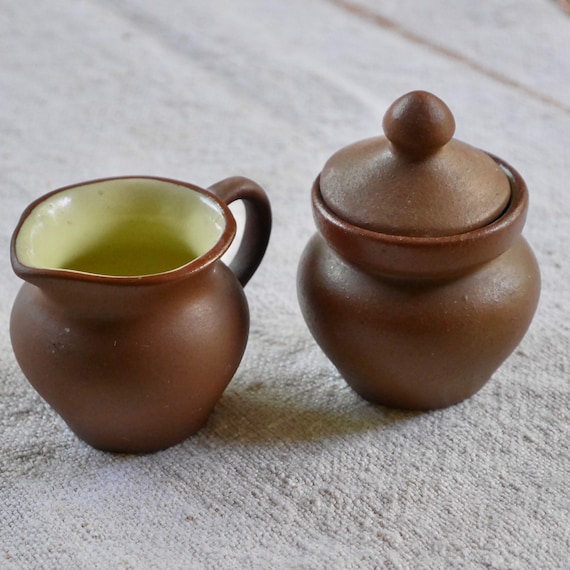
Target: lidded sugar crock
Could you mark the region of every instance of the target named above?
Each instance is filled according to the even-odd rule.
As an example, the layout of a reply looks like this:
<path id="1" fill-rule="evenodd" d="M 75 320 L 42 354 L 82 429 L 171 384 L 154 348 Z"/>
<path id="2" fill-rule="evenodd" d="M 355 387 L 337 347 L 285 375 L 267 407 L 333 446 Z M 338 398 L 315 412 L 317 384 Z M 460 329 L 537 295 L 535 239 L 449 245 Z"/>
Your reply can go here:
<path id="1" fill-rule="evenodd" d="M 454 138 L 455 120 L 445 102 L 425 91 L 413 91 L 393 102 L 383 119 L 384 136 L 373 137 L 342 148 L 328 160 L 312 187 L 312 208 L 318 232 L 311 238 L 300 260 L 297 281 L 299 303 L 307 325 L 320 347 L 355 391 L 372 402 L 405 409 L 434 409 L 454 405 L 477 392 L 518 345 L 533 319 L 540 292 L 540 272 L 530 246 L 521 235 L 528 208 L 527 186 L 518 172 L 503 160 Z"/>

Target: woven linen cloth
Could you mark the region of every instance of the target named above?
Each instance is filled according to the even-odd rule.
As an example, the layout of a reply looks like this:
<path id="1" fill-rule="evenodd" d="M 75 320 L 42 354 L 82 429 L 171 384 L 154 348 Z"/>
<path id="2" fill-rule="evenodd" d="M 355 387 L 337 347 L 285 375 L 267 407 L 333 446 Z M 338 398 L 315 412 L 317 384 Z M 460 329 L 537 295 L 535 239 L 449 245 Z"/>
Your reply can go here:
<path id="1" fill-rule="evenodd" d="M 133 0 L 0 0 L 0 517 L 0 569 L 445 569 L 569 569 L 570 557 L 570 17 L 555 0 L 493 0 L 486 2 L 391 0 L 212 0 L 208 2 Z M 242 364 L 204 429 L 181 444 L 151 455 L 117 455 L 94 450 L 78 439 L 27 383 L 13 357 L 8 330 L 11 305 L 21 284 L 9 267 L 9 239 L 21 213 L 31 201 L 52 189 L 89 179 L 128 174 L 167 176 L 206 186 L 229 175 L 247 175 L 265 187 L 273 205 L 274 227 L 266 258 L 246 289 L 252 319 L 249 342 Z M 542 270 L 543 290 L 535 320 L 522 343 L 477 395 L 451 408 L 425 413 L 406 412 L 369 404 L 350 390 L 310 336 L 297 305 L 295 280 L 298 260 L 314 229 L 309 196 L 312 182 L 331 153 L 354 141 L 381 134 L 381 118 L 392 100 L 413 89 L 430 90 L 448 103 L 456 118 L 458 138 L 500 156 L 519 169 L 529 186 L 531 205 L 524 234 L 533 247 Z"/>

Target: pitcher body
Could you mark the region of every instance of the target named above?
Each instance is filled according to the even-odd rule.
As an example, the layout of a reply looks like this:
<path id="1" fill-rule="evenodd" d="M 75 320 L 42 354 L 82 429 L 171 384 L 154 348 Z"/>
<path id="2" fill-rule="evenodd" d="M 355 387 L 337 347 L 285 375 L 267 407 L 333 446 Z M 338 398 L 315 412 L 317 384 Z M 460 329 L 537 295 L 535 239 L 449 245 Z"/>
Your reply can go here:
<path id="1" fill-rule="evenodd" d="M 176 181 L 138 177 L 96 181 L 56 191 L 32 204 L 23 216 L 12 243 L 12 263 L 17 274 L 26 280 L 14 303 L 11 319 L 11 336 L 14 352 L 26 378 L 80 438 L 99 449 L 121 452 L 146 452 L 162 449 L 182 441 L 202 427 L 239 366 L 248 338 L 249 314 L 243 287 L 261 260 L 269 236 L 270 212 L 266 194 L 254 183 L 243 178 L 226 179 L 208 191 Z M 220 260 L 235 235 L 235 221 L 225 203 L 244 198 L 251 209 L 244 233 L 260 237 L 239 248 L 235 261 L 240 267 L 231 269 Z"/>

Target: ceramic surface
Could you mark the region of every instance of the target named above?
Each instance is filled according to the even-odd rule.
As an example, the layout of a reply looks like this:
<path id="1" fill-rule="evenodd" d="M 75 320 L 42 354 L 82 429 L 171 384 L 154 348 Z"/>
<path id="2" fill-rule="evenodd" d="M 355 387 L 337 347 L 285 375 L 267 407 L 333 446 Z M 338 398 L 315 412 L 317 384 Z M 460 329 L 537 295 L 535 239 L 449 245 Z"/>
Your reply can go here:
<path id="1" fill-rule="evenodd" d="M 181 442 L 204 424 L 241 361 L 248 337 L 249 315 L 243 288 L 262 260 L 270 235 L 271 215 L 267 194 L 254 182 L 240 177 L 226 179 L 205 190 L 183 182 L 149 177 L 130 177 L 89 182 L 52 192 L 27 207 L 12 239 L 12 263 L 15 273 L 26 281 L 15 300 L 11 320 L 11 336 L 14 352 L 27 379 L 80 438 L 100 449 L 124 452 L 149 452 Z M 220 259 L 236 235 L 236 223 L 227 205 L 235 200 L 244 200 L 246 215 L 243 240 L 229 268 Z"/>
<path id="2" fill-rule="evenodd" d="M 390 138 L 356 144 L 340 151 L 325 165 L 326 182 L 324 190 L 322 173 L 313 184 L 312 205 L 318 233 L 310 240 L 300 260 L 297 285 L 301 309 L 314 338 L 350 385 L 365 398 L 379 404 L 408 409 L 435 409 L 455 404 L 476 393 L 520 342 L 533 318 L 540 292 L 540 271 L 528 243 L 521 236 L 528 207 L 528 190 L 522 177 L 505 161 L 476 149 L 463 152 L 467 145 L 452 140 L 449 113 L 429 94 L 417 91 L 402 98 L 414 117 L 403 117 L 402 133 L 394 123 L 394 105 L 388 111 L 384 124 Z M 481 191 L 482 195 L 466 196 L 474 206 L 470 212 L 457 214 L 455 197 L 465 190 L 456 184 L 467 183 L 467 194 Z M 414 139 L 414 124 L 419 128 L 417 146 L 402 153 L 400 141 Z M 440 120 L 442 133 L 432 136 L 425 127 Z M 442 167 L 449 158 L 452 172 L 465 170 L 457 179 Z M 468 157 L 473 155 L 477 168 L 469 169 Z M 402 171 L 405 185 L 394 174 L 394 170 Z M 380 157 L 370 155 L 371 146 L 380 152 Z M 358 174 L 358 164 L 364 164 L 365 174 Z M 458 148 L 462 154 L 459 163 L 454 160 Z M 393 213 L 398 223 L 387 226 Z M 380 218 L 382 231 L 373 222 Z M 505 184 L 509 198 L 504 202 Z"/>

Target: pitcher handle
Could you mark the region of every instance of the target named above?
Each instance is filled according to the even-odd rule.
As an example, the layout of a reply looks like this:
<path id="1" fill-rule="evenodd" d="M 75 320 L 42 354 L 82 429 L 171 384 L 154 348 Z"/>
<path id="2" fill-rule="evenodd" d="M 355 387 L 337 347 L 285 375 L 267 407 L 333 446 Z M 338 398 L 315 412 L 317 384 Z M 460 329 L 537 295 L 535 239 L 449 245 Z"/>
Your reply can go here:
<path id="1" fill-rule="evenodd" d="M 235 274 L 242 286 L 246 285 L 257 269 L 263 258 L 269 241 L 272 223 L 272 217 L 270 203 L 265 191 L 255 182 L 245 177 L 236 176 L 227 178 L 212 185 L 208 189 L 228 205 L 237 200 L 243 200 L 245 208 L 245 225 L 241 244 L 234 258 L 230 264 L 230 268 Z"/>

